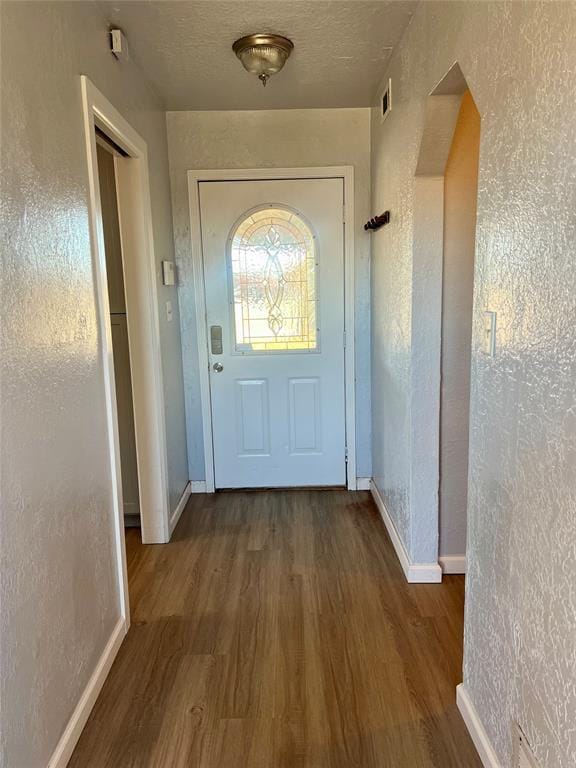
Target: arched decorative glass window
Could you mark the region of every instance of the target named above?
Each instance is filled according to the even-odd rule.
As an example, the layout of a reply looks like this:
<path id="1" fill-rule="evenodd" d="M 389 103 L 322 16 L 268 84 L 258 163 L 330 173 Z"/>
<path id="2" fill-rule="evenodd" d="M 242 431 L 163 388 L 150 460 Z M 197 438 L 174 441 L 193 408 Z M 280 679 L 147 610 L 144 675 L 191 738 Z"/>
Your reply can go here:
<path id="1" fill-rule="evenodd" d="M 316 249 L 314 236 L 306 222 L 294 211 L 278 207 L 253 211 L 238 224 L 232 234 L 229 254 L 232 285 L 236 350 L 240 352 L 253 351 L 314 351 L 317 347 Z"/>

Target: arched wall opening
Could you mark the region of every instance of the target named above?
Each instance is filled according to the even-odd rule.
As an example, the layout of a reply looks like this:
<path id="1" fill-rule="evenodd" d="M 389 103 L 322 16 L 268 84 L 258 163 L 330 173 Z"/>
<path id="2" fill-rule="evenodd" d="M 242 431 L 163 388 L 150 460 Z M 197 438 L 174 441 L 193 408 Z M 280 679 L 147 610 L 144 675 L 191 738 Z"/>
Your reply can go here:
<path id="1" fill-rule="evenodd" d="M 412 561 L 423 563 L 439 562 L 444 573 L 466 573 L 466 520 L 468 476 L 469 402 L 478 167 L 480 140 L 480 116 L 459 65 L 455 64 L 428 97 L 425 123 L 416 170 L 414 196 L 412 332 L 413 352 L 411 418 L 412 459 L 411 478 L 413 512 Z"/>

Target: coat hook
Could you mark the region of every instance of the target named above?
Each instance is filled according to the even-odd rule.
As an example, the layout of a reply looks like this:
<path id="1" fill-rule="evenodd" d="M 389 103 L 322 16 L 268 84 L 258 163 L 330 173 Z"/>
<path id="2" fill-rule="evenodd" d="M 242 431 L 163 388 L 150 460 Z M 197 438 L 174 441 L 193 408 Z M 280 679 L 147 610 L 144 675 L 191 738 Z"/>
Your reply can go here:
<path id="1" fill-rule="evenodd" d="M 390 211 L 385 211 L 384 213 L 369 220 L 364 226 L 364 230 L 369 231 L 374 231 L 387 224 L 390 222 Z"/>

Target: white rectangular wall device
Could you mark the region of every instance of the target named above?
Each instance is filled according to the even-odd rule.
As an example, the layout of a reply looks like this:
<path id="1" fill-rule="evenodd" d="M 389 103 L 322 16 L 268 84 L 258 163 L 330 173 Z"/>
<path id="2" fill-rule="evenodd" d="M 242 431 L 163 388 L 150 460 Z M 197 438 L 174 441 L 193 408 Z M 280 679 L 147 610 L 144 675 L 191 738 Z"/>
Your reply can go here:
<path id="1" fill-rule="evenodd" d="M 171 286 L 175 285 L 175 266 L 173 261 L 164 260 L 162 263 L 162 272 L 163 284 L 166 286 Z"/>
<path id="2" fill-rule="evenodd" d="M 120 60 L 126 60 L 129 58 L 128 41 L 126 37 L 121 29 L 110 29 L 110 39 L 111 51 L 116 58 Z"/>
<path id="3" fill-rule="evenodd" d="M 390 77 L 387 82 L 386 86 L 381 96 L 381 122 L 387 117 L 390 112 L 392 108 L 392 82 Z"/>
<path id="4" fill-rule="evenodd" d="M 483 326 L 482 351 L 486 356 L 494 357 L 496 352 L 496 312 L 492 311 L 485 311 L 483 317 Z"/>

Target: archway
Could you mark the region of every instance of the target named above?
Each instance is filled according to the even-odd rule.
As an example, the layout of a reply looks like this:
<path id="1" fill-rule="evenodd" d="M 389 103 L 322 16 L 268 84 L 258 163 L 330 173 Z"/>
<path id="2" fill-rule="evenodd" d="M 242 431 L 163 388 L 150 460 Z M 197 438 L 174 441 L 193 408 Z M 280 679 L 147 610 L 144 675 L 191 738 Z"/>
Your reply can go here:
<path id="1" fill-rule="evenodd" d="M 414 558 L 429 561 L 434 550 L 444 573 L 465 573 L 470 367 L 480 116 L 460 67 L 455 64 L 430 95 L 426 107 L 426 118 L 416 171 L 414 197 L 412 334 L 413 352 L 412 385 L 412 485 L 414 509 L 417 513 L 419 534 Z"/>

